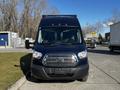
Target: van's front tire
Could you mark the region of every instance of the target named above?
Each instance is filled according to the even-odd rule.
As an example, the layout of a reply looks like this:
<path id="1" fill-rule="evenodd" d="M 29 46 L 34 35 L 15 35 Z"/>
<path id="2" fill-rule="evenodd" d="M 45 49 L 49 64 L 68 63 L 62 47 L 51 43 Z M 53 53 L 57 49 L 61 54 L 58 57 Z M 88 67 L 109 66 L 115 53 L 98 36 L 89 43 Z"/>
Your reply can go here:
<path id="1" fill-rule="evenodd" d="M 31 71 L 29 71 L 26 75 L 27 80 L 34 82 L 40 81 L 32 75 Z"/>

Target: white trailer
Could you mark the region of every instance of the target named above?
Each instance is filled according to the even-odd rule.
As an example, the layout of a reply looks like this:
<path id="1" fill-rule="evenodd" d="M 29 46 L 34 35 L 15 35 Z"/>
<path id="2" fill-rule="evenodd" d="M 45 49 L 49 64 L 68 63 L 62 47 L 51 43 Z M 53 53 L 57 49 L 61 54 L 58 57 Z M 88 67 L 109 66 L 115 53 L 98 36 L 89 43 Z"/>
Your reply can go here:
<path id="1" fill-rule="evenodd" d="M 111 25 L 110 26 L 110 44 L 109 45 L 110 51 L 119 50 L 120 50 L 120 22 L 116 23 L 115 23 Z"/>

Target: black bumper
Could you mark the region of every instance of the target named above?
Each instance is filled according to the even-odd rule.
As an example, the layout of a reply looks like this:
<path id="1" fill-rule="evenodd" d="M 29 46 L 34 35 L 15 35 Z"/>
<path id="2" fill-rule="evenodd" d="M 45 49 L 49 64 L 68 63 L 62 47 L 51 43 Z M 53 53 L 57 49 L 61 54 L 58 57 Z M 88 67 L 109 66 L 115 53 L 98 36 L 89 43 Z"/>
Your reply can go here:
<path id="1" fill-rule="evenodd" d="M 64 69 L 67 70 L 63 72 L 62 70 L 58 72 L 54 72 L 53 69 L 57 69 L 55 68 L 50 68 L 37 65 L 33 64 L 32 64 L 31 68 L 31 72 L 32 76 L 38 79 L 49 80 L 72 80 L 81 79 L 86 76 L 88 75 L 89 65 L 88 64 L 73 68 L 62 68 L 64 70 Z M 56 68 L 58 69 L 62 69 L 60 68 Z"/>

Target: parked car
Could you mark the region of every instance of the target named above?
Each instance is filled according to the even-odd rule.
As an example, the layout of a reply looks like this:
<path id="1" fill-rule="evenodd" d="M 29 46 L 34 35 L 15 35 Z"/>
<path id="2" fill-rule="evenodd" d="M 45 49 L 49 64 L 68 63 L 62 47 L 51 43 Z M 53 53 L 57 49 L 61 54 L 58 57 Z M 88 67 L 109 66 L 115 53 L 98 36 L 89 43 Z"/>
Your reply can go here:
<path id="1" fill-rule="evenodd" d="M 96 48 L 96 43 L 94 39 L 88 39 L 87 38 L 86 43 L 87 48 Z"/>
<path id="2" fill-rule="evenodd" d="M 41 20 L 36 38 L 33 49 L 33 54 L 31 64 L 31 75 L 36 78 L 38 79 L 51 80 L 80 80 L 85 81 L 87 80 L 89 67 L 88 60 L 87 51 L 84 39 L 83 38 L 82 31 L 78 20 L 76 15 L 43 15 Z M 29 48 L 29 43 L 27 40 L 26 44 L 26 48 Z"/>

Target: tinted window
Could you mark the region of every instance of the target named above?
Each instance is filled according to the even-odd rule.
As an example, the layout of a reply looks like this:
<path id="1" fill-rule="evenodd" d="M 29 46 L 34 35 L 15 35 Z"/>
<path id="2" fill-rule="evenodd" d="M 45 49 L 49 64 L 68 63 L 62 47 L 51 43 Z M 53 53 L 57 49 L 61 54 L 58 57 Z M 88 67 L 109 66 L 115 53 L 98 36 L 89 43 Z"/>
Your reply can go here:
<path id="1" fill-rule="evenodd" d="M 78 29 L 42 29 L 44 30 L 40 30 L 39 33 L 38 42 L 41 43 L 59 43 L 57 42 L 62 43 L 81 43 L 81 37 L 80 30 Z"/>

